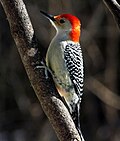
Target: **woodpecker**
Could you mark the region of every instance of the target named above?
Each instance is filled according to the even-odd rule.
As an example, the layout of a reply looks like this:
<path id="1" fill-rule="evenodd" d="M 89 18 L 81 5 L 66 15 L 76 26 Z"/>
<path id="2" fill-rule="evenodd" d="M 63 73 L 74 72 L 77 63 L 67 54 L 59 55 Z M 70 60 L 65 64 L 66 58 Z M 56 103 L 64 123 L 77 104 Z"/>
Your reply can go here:
<path id="1" fill-rule="evenodd" d="M 46 56 L 46 63 L 47 67 L 51 70 L 54 82 L 59 93 L 64 99 L 67 104 L 67 106 L 72 118 L 79 133 L 81 138 L 81 141 L 84 141 L 80 128 L 80 107 L 81 99 L 83 92 L 83 80 L 84 76 L 83 67 L 83 59 L 81 47 L 79 42 L 80 34 L 80 29 L 81 25 L 80 20 L 76 17 L 70 14 L 63 14 L 55 16 L 50 15 L 45 12 L 41 11 L 42 14 L 49 19 L 52 24 L 55 28 L 56 30 L 56 34 L 54 38 L 52 40 L 49 46 Z"/>

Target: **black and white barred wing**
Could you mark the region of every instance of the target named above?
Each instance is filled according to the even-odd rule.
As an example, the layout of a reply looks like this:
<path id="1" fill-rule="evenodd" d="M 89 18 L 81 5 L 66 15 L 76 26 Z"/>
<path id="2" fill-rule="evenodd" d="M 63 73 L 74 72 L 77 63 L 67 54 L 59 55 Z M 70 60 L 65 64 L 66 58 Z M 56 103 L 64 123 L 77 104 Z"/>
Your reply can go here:
<path id="1" fill-rule="evenodd" d="M 81 101 L 81 96 L 83 93 L 83 76 L 84 78 L 83 74 L 84 76 L 83 71 L 83 58 L 81 48 L 79 43 L 73 44 L 69 43 L 71 44 L 67 44 L 64 51 L 64 57 L 67 69 L 68 69 L 70 76 L 70 78 L 72 82 L 75 89 L 76 94 L 77 94 Z"/>

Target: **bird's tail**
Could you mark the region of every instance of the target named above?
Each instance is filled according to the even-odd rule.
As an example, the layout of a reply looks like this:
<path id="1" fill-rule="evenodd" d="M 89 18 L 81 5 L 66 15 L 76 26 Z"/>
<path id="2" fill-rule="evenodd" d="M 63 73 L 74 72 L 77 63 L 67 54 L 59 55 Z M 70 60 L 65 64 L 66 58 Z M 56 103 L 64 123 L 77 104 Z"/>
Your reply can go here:
<path id="1" fill-rule="evenodd" d="M 77 129 L 81 139 L 81 141 L 85 141 L 81 132 L 80 123 L 80 103 L 77 103 L 74 111 L 71 115 Z"/>

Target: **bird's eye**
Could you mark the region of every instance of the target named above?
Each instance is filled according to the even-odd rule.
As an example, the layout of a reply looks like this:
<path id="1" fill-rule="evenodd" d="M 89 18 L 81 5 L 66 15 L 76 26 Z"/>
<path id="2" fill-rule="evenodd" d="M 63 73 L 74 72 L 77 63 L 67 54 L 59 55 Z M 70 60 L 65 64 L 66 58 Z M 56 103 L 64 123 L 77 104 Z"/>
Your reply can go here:
<path id="1" fill-rule="evenodd" d="M 66 22 L 65 21 L 64 19 L 60 19 L 60 23 L 62 24 Z"/>

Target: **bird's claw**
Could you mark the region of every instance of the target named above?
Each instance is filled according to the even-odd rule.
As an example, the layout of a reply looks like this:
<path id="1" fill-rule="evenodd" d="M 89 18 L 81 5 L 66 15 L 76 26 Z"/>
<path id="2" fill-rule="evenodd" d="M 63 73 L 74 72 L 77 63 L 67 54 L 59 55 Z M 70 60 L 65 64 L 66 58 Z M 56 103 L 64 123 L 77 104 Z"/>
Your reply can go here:
<path id="1" fill-rule="evenodd" d="M 39 65 L 34 68 L 37 69 L 45 69 L 45 78 L 48 79 L 48 73 L 49 71 L 52 76 L 52 71 L 47 67 L 43 61 L 41 61 L 41 64 L 43 65 Z"/>

